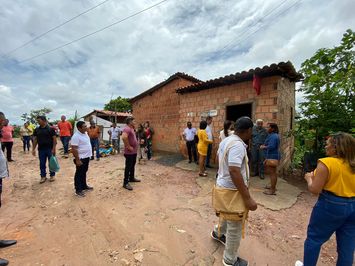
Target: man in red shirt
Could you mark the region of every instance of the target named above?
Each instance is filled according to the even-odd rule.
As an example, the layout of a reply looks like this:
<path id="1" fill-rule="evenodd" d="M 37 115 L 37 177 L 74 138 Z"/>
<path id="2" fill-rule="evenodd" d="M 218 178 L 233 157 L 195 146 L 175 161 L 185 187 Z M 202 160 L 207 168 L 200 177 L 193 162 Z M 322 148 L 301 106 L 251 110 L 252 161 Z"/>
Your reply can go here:
<path id="1" fill-rule="evenodd" d="M 63 145 L 64 151 L 64 157 L 67 158 L 68 158 L 68 154 L 69 142 L 71 138 L 72 134 L 72 125 L 70 122 L 66 121 L 66 117 L 63 115 L 61 116 L 61 120 L 58 124 L 58 127 L 60 131 L 60 138 Z"/>
<path id="2" fill-rule="evenodd" d="M 4 152 L 6 148 L 7 161 L 9 162 L 13 162 L 12 156 L 13 138 L 14 128 L 10 125 L 9 124 L 9 120 L 7 119 L 5 119 L 3 123 L 2 131 L 1 144 L 3 153 Z"/>

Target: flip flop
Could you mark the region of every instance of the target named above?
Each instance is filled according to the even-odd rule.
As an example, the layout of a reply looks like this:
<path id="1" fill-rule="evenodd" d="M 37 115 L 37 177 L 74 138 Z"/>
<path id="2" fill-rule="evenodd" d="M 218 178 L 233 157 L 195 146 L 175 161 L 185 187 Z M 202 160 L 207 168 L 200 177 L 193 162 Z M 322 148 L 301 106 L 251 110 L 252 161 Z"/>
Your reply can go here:
<path id="1" fill-rule="evenodd" d="M 199 176 L 203 177 L 207 177 L 207 173 L 199 173 Z"/>
<path id="2" fill-rule="evenodd" d="M 271 190 L 267 190 L 263 191 L 263 194 L 268 195 L 276 195 L 276 192 L 271 192 Z"/>

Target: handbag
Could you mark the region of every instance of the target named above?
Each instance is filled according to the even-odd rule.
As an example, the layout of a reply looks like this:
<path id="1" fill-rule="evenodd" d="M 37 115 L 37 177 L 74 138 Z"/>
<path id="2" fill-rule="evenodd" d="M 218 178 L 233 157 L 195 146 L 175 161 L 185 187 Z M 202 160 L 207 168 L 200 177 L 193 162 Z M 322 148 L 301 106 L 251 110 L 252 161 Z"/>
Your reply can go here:
<path id="1" fill-rule="evenodd" d="M 237 189 L 230 189 L 219 187 L 215 185 L 212 190 L 212 205 L 215 211 L 217 216 L 226 220 L 230 220 L 237 221 L 243 220 L 243 218 L 248 211 L 244 203 L 243 199 L 241 195 Z"/>

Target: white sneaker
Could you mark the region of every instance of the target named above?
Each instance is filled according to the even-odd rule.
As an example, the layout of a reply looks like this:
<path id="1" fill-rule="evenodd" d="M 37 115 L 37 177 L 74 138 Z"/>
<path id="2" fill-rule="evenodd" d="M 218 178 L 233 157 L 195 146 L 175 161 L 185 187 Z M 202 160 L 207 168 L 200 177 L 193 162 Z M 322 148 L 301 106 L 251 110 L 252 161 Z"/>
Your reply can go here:
<path id="1" fill-rule="evenodd" d="M 295 262 L 295 266 L 303 266 L 304 265 L 303 262 L 302 262 L 298 260 Z"/>

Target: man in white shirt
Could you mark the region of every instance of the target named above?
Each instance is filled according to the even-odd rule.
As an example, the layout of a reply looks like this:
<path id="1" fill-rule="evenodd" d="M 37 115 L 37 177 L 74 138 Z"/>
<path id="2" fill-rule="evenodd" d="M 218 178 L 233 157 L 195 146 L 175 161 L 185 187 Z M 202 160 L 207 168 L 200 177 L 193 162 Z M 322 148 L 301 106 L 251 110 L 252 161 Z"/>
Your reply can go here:
<path id="1" fill-rule="evenodd" d="M 235 128 L 235 133 L 222 141 L 220 144 L 218 151 L 219 167 L 217 180 L 216 182 L 219 187 L 234 189 L 238 190 L 242 197 L 246 208 L 252 211 L 257 210 L 257 204 L 252 198 L 248 190 L 249 176 L 249 172 L 248 159 L 245 141 L 247 141 L 251 138 L 253 123 L 251 119 L 247 117 L 241 117 L 236 121 Z M 237 266 L 247 266 L 249 262 L 237 256 L 242 233 L 242 221 L 223 220 L 218 231 L 218 224 L 211 233 L 212 238 L 224 244 L 225 248 L 223 256 L 223 265 L 226 266 L 230 265 Z"/>
<path id="2" fill-rule="evenodd" d="M 119 153 L 120 153 L 120 136 L 122 131 L 121 131 L 120 127 L 118 127 L 117 128 L 116 123 L 113 123 L 111 128 L 109 129 L 108 133 L 110 136 L 110 140 L 112 143 L 114 149 Z"/>
<path id="3" fill-rule="evenodd" d="M 197 156 L 195 139 L 196 133 L 196 128 L 192 128 L 192 124 L 189 120 L 189 122 L 187 122 L 187 128 L 185 128 L 182 136 L 184 137 L 182 138 L 186 141 L 187 151 L 188 149 L 189 163 L 193 162 L 192 161 L 192 156 L 193 154 L 194 161 L 197 165 Z"/>
<path id="4" fill-rule="evenodd" d="M 208 139 L 213 141 L 213 136 L 212 121 L 212 117 L 210 116 L 209 115 L 206 119 L 207 125 L 206 130 L 207 136 L 208 134 Z M 211 164 L 210 166 L 210 161 L 212 150 L 212 144 L 208 144 L 207 156 L 206 157 L 206 162 L 205 164 L 207 168 L 212 168 Z"/>
<path id="5" fill-rule="evenodd" d="M 76 166 L 76 170 L 75 174 L 74 179 L 75 192 L 77 196 L 83 197 L 85 196 L 84 191 L 87 190 L 93 190 L 93 187 L 88 186 L 86 180 L 86 175 L 88 170 L 89 164 L 90 159 L 92 155 L 92 149 L 90 139 L 87 133 L 87 127 L 84 121 L 80 121 L 76 124 L 78 131 L 74 133 L 73 138 L 72 136 L 71 142 L 72 152 L 74 156 L 74 163 Z"/>

